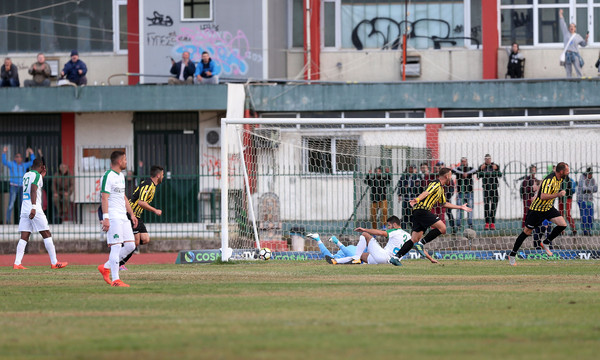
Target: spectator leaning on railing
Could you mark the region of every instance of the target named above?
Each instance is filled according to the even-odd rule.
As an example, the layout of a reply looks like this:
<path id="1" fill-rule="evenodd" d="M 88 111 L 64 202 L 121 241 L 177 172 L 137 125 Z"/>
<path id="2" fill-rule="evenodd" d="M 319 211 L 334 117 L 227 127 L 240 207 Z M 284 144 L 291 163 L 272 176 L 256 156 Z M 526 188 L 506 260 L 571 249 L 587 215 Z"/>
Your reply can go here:
<path id="1" fill-rule="evenodd" d="M 71 50 L 71 60 L 66 63 L 61 73 L 61 77 L 65 77 L 72 83 L 79 85 L 87 85 L 87 80 L 86 76 L 87 72 L 87 67 L 85 63 L 79 59 L 78 50 Z"/>

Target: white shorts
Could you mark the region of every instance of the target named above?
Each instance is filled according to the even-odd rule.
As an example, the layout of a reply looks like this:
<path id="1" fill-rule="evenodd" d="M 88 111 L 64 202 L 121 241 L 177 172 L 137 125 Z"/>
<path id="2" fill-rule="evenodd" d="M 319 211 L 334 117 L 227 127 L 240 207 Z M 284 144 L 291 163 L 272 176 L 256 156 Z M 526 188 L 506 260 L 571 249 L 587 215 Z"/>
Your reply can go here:
<path id="1" fill-rule="evenodd" d="M 49 229 L 48 223 L 47 219 L 45 215 L 42 211 L 36 211 L 36 215 L 33 219 L 29 219 L 28 215 L 21 214 L 19 224 L 19 229 L 18 227 L 19 232 L 28 232 L 32 233 L 35 232 L 48 231 Z"/>
<path id="2" fill-rule="evenodd" d="M 110 226 L 107 232 L 107 242 L 109 245 L 121 243 L 125 241 L 134 241 L 134 237 L 132 229 L 130 220 L 126 219 L 109 219 Z"/>
<path id="3" fill-rule="evenodd" d="M 386 264 L 389 262 L 390 256 L 387 251 L 382 248 L 377 241 L 373 239 L 373 240 L 369 241 L 368 247 L 368 251 L 369 255 L 367 261 L 368 264 Z"/>

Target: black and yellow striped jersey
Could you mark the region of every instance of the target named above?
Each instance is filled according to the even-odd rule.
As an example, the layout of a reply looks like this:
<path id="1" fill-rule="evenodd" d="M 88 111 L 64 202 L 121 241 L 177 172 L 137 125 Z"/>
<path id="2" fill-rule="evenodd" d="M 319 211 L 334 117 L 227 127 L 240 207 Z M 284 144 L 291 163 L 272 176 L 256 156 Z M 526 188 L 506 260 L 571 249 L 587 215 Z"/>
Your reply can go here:
<path id="1" fill-rule="evenodd" d="M 542 200 L 541 197 L 542 193 L 551 195 L 556 194 L 561 191 L 561 187 L 563 180 L 556 177 L 556 174 L 553 172 L 546 177 L 542 182 L 538 191 L 537 195 L 533 201 L 529 209 L 536 211 L 546 211 L 551 209 L 553 205 L 554 199 Z"/>
<path id="2" fill-rule="evenodd" d="M 151 203 L 154 197 L 156 186 L 150 178 L 146 178 L 148 179 L 143 180 L 140 184 L 135 190 L 133 194 L 129 200 L 131 207 L 136 217 L 140 218 L 144 209 L 137 204 L 140 200 L 147 203 Z"/>
<path id="3" fill-rule="evenodd" d="M 422 200 L 414 206 L 414 210 L 420 209 L 427 210 L 431 210 L 434 205 L 438 204 L 442 204 L 446 203 L 446 199 L 444 189 L 439 180 L 433 180 L 428 186 L 425 191 L 429 193 L 426 198 Z"/>

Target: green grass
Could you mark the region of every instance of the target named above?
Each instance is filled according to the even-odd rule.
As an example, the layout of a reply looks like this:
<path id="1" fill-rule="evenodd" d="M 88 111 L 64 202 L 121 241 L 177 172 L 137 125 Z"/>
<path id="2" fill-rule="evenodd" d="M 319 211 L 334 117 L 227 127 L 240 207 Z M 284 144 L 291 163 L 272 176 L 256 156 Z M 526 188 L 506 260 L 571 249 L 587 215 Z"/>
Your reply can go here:
<path id="1" fill-rule="evenodd" d="M 494 261 L 446 261 L 437 266 L 420 261 L 405 261 L 403 267 L 382 266 L 333 266 L 314 261 L 298 262 L 271 261 L 228 265 L 133 265 L 121 276 L 132 288 L 112 288 L 103 282 L 94 266 L 73 266 L 56 272 L 41 266 L 18 272 L 8 268 L 0 268 L 0 359 L 282 359 L 387 358 L 534 359 L 596 359 L 600 343 L 600 269 L 598 261 L 521 261 L 516 268 Z"/>

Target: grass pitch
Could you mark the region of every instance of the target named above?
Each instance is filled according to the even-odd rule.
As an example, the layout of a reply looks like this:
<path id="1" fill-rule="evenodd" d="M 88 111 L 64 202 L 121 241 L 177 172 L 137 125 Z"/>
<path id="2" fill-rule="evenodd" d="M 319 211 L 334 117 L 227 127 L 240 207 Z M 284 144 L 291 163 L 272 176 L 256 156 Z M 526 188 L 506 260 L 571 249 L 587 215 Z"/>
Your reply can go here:
<path id="1" fill-rule="evenodd" d="M 121 276 L 132 288 L 110 288 L 93 266 L 73 266 L 58 271 L 43 267 L 32 267 L 27 272 L 0 268 L 0 359 L 7 359 L 316 359 L 352 358 L 539 359 L 596 359 L 600 348 L 600 264 L 596 261 L 520 261 L 516 269 L 498 261 L 444 261 L 439 267 L 422 261 L 405 261 L 402 268 L 387 266 L 333 266 L 314 261 L 300 262 L 269 261 L 223 265 L 133 265 Z"/>

